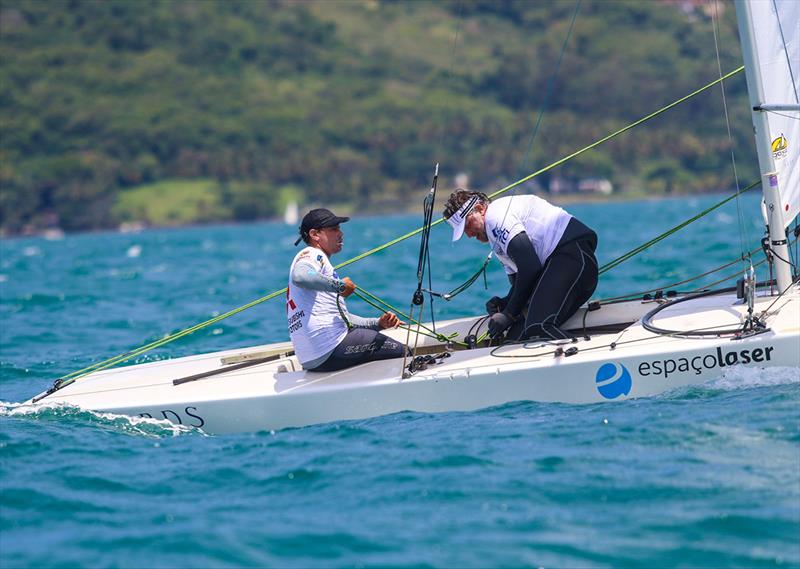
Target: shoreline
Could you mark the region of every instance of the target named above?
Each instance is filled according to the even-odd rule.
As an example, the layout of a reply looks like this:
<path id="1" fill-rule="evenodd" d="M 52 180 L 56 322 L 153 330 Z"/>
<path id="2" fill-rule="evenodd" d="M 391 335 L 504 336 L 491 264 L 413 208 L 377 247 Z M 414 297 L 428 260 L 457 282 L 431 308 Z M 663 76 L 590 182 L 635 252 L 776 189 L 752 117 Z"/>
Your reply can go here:
<path id="1" fill-rule="evenodd" d="M 115 227 L 100 227 L 82 230 L 66 231 L 59 227 L 34 228 L 31 232 L 8 233 L 0 227 L 0 240 L 30 238 L 41 238 L 54 241 L 60 240 L 68 236 L 109 232 L 135 234 L 150 230 L 164 230 L 211 226 L 223 226 L 278 222 L 283 219 L 280 215 L 251 220 L 222 219 L 214 221 L 168 225 L 151 225 L 139 222 L 125 222 Z M 557 206 L 567 206 L 581 204 L 594 204 L 665 200 L 691 198 L 700 198 L 728 194 L 725 190 L 711 192 L 667 195 L 663 194 L 649 196 L 638 194 L 621 194 L 608 196 L 571 194 L 556 195 L 533 193 Z M 419 205 L 393 209 L 389 206 L 359 211 L 359 217 L 378 217 L 388 215 L 413 215 L 421 212 L 421 199 Z M 327 204 L 332 207 L 341 209 L 343 214 L 350 215 L 360 210 L 358 206 L 346 204 L 333 205 Z M 309 204 L 300 211 L 319 206 L 321 204 Z M 134 226 L 130 229 L 125 229 L 126 226 Z"/>

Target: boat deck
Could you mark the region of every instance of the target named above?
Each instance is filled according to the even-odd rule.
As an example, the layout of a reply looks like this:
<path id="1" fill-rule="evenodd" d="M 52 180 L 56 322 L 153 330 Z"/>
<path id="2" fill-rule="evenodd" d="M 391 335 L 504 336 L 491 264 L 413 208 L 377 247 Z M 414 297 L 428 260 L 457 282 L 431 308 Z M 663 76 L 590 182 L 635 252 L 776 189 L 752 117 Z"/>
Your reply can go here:
<path id="1" fill-rule="evenodd" d="M 113 369 L 83 377 L 46 398 L 91 409 L 168 419 L 174 422 L 201 427 L 210 432 L 268 429 L 374 416 L 408 409 L 423 411 L 469 410 L 525 399 L 549 402 L 588 403 L 652 395 L 677 386 L 705 381 L 734 364 L 800 366 L 800 295 L 795 292 L 775 302 L 774 298 L 757 299 L 756 312 L 767 310 L 768 332 L 741 339 L 710 337 L 691 339 L 651 333 L 638 321 L 617 332 L 596 334 L 570 342 L 532 342 L 449 352 L 430 366 L 404 378 L 402 359 L 373 362 L 336 372 L 318 373 L 302 370 L 287 343 L 251 347 Z M 716 295 L 667 306 L 652 319 L 656 326 L 685 331 L 715 327 L 737 327 L 746 313 L 746 307 L 730 295 Z M 587 325 L 607 325 L 653 309 L 657 304 L 626 303 L 587 314 Z M 443 333 L 474 331 L 478 318 L 465 318 L 441 323 L 438 329 Z M 429 351 L 437 348 L 437 340 L 421 336 L 419 344 Z M 214 374 L 176 385 L 175 380 L 210 372 Z M 394 338 L 405 342 L 406 330 L 389 332 Z M 251 358 L 271 357 L 270 361 L 253 361 L 246 367 L 236 368 Z M 582 313 L 572 321 L 583 324 Z"/>

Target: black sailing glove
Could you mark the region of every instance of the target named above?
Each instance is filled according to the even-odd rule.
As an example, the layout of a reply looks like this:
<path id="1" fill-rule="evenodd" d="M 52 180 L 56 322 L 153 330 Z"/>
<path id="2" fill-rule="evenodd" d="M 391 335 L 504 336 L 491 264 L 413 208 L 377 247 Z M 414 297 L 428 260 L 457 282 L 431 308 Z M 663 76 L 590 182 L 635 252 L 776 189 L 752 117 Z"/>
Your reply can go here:
<path id="1" fill-rule="evenodd" d="M 507 303 L 507 298 L 502 298 L 495 296 L 485 303 L 487 314 L 492 315 L 499 312 L 503 311 Z"/>
<path id="2" fill-rule="evenodd" d="M 488 322 L 488 328 L 490 337 L 494 339 L 502 335 L 514 322 L 513 318 L 504 312 L 498 312 L 491 316 Z"/>

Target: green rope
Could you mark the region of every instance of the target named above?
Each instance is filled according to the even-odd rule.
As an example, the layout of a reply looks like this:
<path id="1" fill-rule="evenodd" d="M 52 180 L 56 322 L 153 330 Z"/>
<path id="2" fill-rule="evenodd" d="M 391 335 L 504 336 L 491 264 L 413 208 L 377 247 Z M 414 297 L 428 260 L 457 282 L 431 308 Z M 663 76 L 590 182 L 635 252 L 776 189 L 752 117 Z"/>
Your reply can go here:
<path id="1" fill-rule="evenodd" d="M 411 317 L 365 289 L 363 287 L 359 286 L 354 293 L 368 304 L 384 312 L 388 310 L 405 319 L 416 324 L 418 323 Z M 383 306 L 380 306 L 374 303 L 378 303 Z"/>
<path id="2" fill-rule="evenodd" d="M 760 180 L 751 184 L 745 188 L 734 193 L 716 204 L 679 224 L 647 242 L 633 249 L 602 266 L 599 271 L 600 275 L 612 269 L 641 252 L 685 227 L 720 207 L 745 192 L 755 187 L 761 183 Z"/>
<path id="3" fill-rule="evenodd" d="M 462 345 L 467 345 L 453 340 L 458 334 L 456 333 L 446 336 L 426 326 L 412 317 L 397 309 L 385 301 L 359 286 L 354 294 L 371 306 L 382 312 L 388 310 L 402 317 L 408 322 L 409 325 L 401 328 L 408 329 L 415 325 L 421 328 L 426 332 L 417 331 L 418 334 L 424 335 L 438 340 L 444 342 L 450 342 Z"/>
<path id="4" fill-rule="evenodd" d="M 691 292 L 699 292 L 708 289 L 740 275 L 742 271 L 740 270 L 721 279 L 705 285 Z M 766 257 L 753 264 L 753 268 L 759 267 L 768 261 Z M 799 239 L 794 239 L 794 241 L 790 241 L 787 245 L 791 246 L 798 243 Z M 752 254 L 761 249 L 760 246 L 749 253 Z"/>
<path id="5" fill-rule="evenodd" d="M 618 301 L 640 298 L 645 294 L 666 290 L 673 289 L 678 286 L 689 283 L 713 274 L 742 261 L 741 256 L 731 261 L 711 270 L 684 280 L 668 284 L 658 286 L 654 288 L 618 296 L 600 299 L 597 301 L 601 304 L 607 304 Z M 760 246 L 747 253 L 748 256 L 751 256 L 763 248 Z M 742 273 L 739 270 L 737 274 Z"/>
<path id="6" fill-rule="evenodd" d="M 487 256 L 479 270 L 463 283 L 445 295 L 446 300 L 450 300 L 462 292 L 466 291 L 483 273 L 485 286 L 488 288 L 486 277 L 486 269 L 492 257 L 492 252 Z"/>
<path id="7" fill-rule="evenodd" d="M 706 284 L 690 292 L 699 292 L 710 289 L 713 287 L 725 282 L 738 276 L 742 274 L 741 270 L 738 271 L 720 279 L 708 284 Z M 753 268 L 759 267 L 767 261 L 766 257 L 757 262 L 752 264 Z"/>
<path id="8" fill-rule="evenodd" d="M 160 339 L 133 350 L 96 363 L 61 377 L 59 387 L 63 387 L 89 373 L 103 370 L 138 356 L 204 328 L 282 294 L 286 294 L 287 288 L 283 288 L 225 313 L 175 333 L 167 335 Z"/>
<path id="9" fill-rule="evenodd" d="M 142 346 L 136 349 L 96 363 L 61 377 L 56 383 L 57 387 L 62 387 L 89 373 L 103 370 L 126 361 L 181 338 L 259 304 L 285 293 L 287 289 L 283 288 L 235 309 L 176 333 L 167 335 L 161 339 Z M 685 96 L 640 119 L 569 155 L 560 159 L 525 177 L 489 195 L 490 199 L 498 196 L 622 134 L 690 99 L 741 72 L 745 66 L 740 67 Z M 420 227 L 380 246 L 362 253 L 337 265 L 337 269 L 347 266 L 421 233 L 424 228 Z M 431 227 L 443 223 L 444 217 L 432 222 Z"/>
<path id="10" fill-rule="evenodd" d="M 744 65 L 740 67 L 685 96 L 638 120 L 577 151 L 552 163 L 533 173 L 487 196 L 492 199 L 574 158 L 652 119 L 693 97 L 730 78 L 744 70 Z M 420 233 L 424 229 L 421 227 L 385 244 L 365 252 L 336 266 L 337 269 L 344 267 L 385 249 Z M 437 225 L 444 222 L 444 217 L 432 222 L 431 226 Z"/>
<path id="11" fill-rule="evenodd" d="M 632 123 L 581 149 L 507 186 L 488 196 L 489 198 L 493 198 L 506 192 L 576 157 L 640 125 L 645 122 L 654 118 L 676 106 L 739 73 L 744 70 L 744 65 L 740 67 L 691 93 Z"/>

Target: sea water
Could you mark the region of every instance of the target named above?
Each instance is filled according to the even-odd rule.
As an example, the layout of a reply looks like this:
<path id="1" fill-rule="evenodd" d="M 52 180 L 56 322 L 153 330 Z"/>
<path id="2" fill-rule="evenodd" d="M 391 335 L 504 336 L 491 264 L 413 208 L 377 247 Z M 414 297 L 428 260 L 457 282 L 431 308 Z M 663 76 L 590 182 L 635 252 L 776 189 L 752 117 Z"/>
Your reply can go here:
<path id="1" fill-rule="evenodd" d="M 22 238 L 0 242 L 0 567 L 359 567 L 382 566 L 461 567 L 509 566 L 566 567 L 800 567 L 800 380 L 797 369 L 729 369 L 720 379 L 650 398 L 591 406 L 518 402 L 468 413 L 427 414 L 414 412 L 279 431 L 215 436 L 167 423 L 47 405 L 32 408 L 21 404 L 61 375 L 205 320 L 285 286 L 297 228 L 275 223 L 71 235 L 62 239 Z M 725 263 L 758 246 L 761 235 L 757 197 L 749 196 L 727 205 L 603 276 L 595 297 L 607 298 L 680 281 Z M 713 197 L 571 206 L 567 209 L 598 231 L 601 265 L 722 199 Z M 143 361 L 287 340 L 284 299 L 278 297 L 136 360 Z M 415 237 L 339 271 L 364 288 L 406 312 L 416 285 L 419 239 Z M 452 245 L 448 228 L 442 224 L 431 231 L 432 288 L 446 293 L 479 269 L 487 247 L 468 239 Z M 418 227 L 422 216 L 357 217 L 345 225 L 345 249 L 333 261 L 340 262 Z M 435 301 L 434 316 L 439 319 L 481 313 L 485 300 L 508 289 L 500 265 L 491 261 L 486 291 L 482 279 L 451 302 Z M 738 270 L 739 265 L 676 289 L 692 290 Z M 358 315 L 375 316 L 373 308 L 352 297 L 347 304 Z"/>

